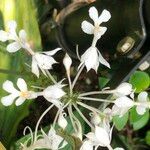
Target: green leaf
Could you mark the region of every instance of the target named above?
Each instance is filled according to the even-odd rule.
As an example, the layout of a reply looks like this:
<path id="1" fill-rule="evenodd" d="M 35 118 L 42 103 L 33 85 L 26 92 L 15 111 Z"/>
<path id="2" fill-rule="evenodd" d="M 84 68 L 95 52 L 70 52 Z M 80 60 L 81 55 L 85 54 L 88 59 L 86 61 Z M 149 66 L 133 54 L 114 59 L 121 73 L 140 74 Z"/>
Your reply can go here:
<path id="1" fill-rule="evenodd" d="M 115 116 L 113 117 L 113 121 L 115 125 L 115 126 L 118 130 L 122 130 L 125 126 L 127 124 L 129 113 L 127 112 L 124 116 L 120 117 L 119 116 Z"/>
<path id="2" fill-rule="evenodd" d="M 145 72 L 140 71 L 136 71 L 130 78 L 129 82 L 133 85 L 133 87 L 136 91 L 134 92 L 138 93 L 142 91 L 143 91 L 149 87 L 150 83 L 150 79 L 149 75 Z"/>
<path id="3" fill-rule="evenodd" d="M 146 143 L 146 144 L 150 145 L 150 130 L 148 131 L 147 131 L 145 139 Z"/>
<path id="4" fill-rule="evenodd" d="M 130 122 L 132 126 L 133 124 L 133 129 L 135 130 L 139 130 L 140 129 L 146 125 L 149 119 L 149 111 L 147 110 L 144 115 L 141 115 L 137 114 L 135 107 L 131 109 L 130 112 Z"/>
<path id="5" fill-rule="evenodd" d="M 105 86 L 109 81 L 109 79 L 104 77 L 100 77 L 98 78 L 99 82 L 99 85 L 100 89 L 104 88 Z"/>

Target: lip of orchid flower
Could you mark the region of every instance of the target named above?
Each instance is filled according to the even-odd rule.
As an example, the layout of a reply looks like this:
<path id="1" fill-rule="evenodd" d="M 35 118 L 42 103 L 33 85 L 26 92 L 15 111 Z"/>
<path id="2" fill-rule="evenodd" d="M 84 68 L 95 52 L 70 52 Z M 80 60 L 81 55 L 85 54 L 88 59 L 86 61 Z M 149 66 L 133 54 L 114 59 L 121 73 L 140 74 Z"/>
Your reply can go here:
<path id="1" fill-rule="evenodd" d="M 37 94 L 36 93 L 32 91 L 28 91 L 26 82 L 21 78 L 18 78 L 17 83 L 17 87 L 18 85 L 19 90 L 15 89 L 13 84 L 10 80 L 9 82 L 8 80 L 3 83 L 3 89 L 9 93 L 11 93 L 8 96 L 2 97 L 1 101 L 3 105 L 8 106 L 9 106 L 15 101 L 16 106 L 18 106 L 22 104 L 26 99 L 32 99 L 37 97 Z"/>

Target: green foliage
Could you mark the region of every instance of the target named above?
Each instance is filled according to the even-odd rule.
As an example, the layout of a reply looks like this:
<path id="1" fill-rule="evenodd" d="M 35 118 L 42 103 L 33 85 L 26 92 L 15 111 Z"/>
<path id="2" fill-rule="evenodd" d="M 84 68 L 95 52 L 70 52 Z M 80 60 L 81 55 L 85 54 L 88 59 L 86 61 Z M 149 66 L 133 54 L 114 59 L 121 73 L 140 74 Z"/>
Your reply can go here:
<path id="1" fill-rule="evenodd" d="M 150 130 L 148 130 L 146 134 L 145 140 L 148 145 L 150 145 Z"/>
<path id="2" fill-rule="evenodd" d="M 113 117 L 113 121 L 115 126 L 118 130 L 122 130 L 125 126 L 127 123 L 129 114 L 128 111 L 125 115 L 124 113 L 124 116 L 120 117 L 119 116 L 115 116 Z"/>
<path id="3" fill-rule="evenodd" d="M 100 77 L 98 78 L 99 82 L 100 89 L 104 88 L 105 86 L 109 81 L 109 79 L 104 77 Z"/>
<path id="4" fill-rule="evenodd" d="M 144 115 L 138 115 L 135 108 L 132 108 L 130 112 L 130 122 L 133 127 L 134 130 L 138 130 L 145 126 L 147 123 L 149 119 L 149 110 L 146 111 Z"/>
<path id="5" fill-rule="evenodd" d="M 136 93 L 142 92 L 143 91 L 149 87 L 150 83 L 150 79 L 149 75 L 145 72 L 140 71 L 136 71 L 130 78 L 129 82 L 133 85 L 133 89 L 134 88 Z"/>

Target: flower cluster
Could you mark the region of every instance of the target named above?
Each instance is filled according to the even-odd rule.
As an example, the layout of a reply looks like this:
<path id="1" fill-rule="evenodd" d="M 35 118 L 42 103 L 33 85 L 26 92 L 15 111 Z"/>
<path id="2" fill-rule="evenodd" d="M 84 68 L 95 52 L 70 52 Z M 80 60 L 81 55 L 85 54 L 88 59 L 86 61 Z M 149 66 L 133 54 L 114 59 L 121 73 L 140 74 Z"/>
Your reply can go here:
<path id="1" fill-rule="evenodd" d="M 75 77 L 72 81 L 70 71 L 72 63 L 72 60 L 68 54 L 65 55 L 63 62 L 66 72 L 69 87 L 67 89 L 67 84 L 63 84 L 64 79 L 58 82 L 52 76 L 49 71 L 52 67 L 53 64 L 57 63 L 53 57 L 61 48 L 56 48 L 55 50 L 39 53 L 41 52 L 35 52 L 30 46 L 27 40 L 26 32 L 23 30 L 19 31 L 19 35 L 17 35 L 16 30 L 17 25 L 15 21 L 9 21 L 7 25 L 9 30 L 7 32 L 0 29 L 0 41 L 4 42 L 8 40 L 11 42 L 6 49 L 8 52 L 12 53 L 16 52 L 21 49 L 26 51 L 32 56 L 32 60 L 31 70 L 38 78 L 40 74 L 39 70 L 41 70 L 43 74 L 50 77 L 54 84 L 49 86 L 43 89 L 41 87 L 38 91 L 34 91 L 28 90 L 26 82 L 21 77 L 17 81 L 17 85 L 18 89 L 16 89 L 11 81 L 5 81 L 3 84 L 3 89 L 9 93 L 9 95 L 2 98 L 1 101 L 4 106 L 12 105 L 15 100 L 16 107 L 22 104 L 27 100 L 34 99 L 42 95 L 51 105 L 43 112 L 36 125 L 34 135 L 29 127 L 25 128 L 30 130 L 31 136 L 25 143 L 21 143 L 23 150 L 38 149 L 48 149 L 57 150 L 65 147 L 68 143 L 68 141 L 62 137 L 55 129 L 57 123 L 61 129 L 66 130 L 68 123 L 67 116 L 71 122 L 73 129 L 72 135 L 81 140 L 82 144 L 79 150 L 93 150 L 93 148 L 97 149 L 99 147 L 106 147 L 110 150 L 113 150 L 111 145 L 113 125 L 112 124 L 112 120 L 113 116 L 119 116 L 121 117 L 132 108 L 136 106 L 136 110 L 139 115 L 143 115 L 150 107 L 150 103 L 148 100 L 148 96 L 147 92 L 141 92 L 138 96 L 137 101 L 135 101 L 134 94 L 134 90 L 131 84 L 127 83 L 128 82 L 123 83 L 113 90 L 107 89 L 100 91 L 93 91 L 82 93 L 79 91 L 77 92 L 73 89 L 82 71 L 86 66 L 87 72 L 92 69 L 93 69 L 97 72 L 100 63 L 110 68 L 109 63 L 104 59 L 102 55 L 96 47 L 97 42 L 106 31 L 108 28 L 100 26 L 102 22 L 107 22 L 111 17 L 110 12 L 104 9 L 99 17 L 98 12 L 94 6 L 89 9 L 89 16 L 94 21 L 94 25 L 86 21 L 82 21 L 81 28 L 85 33 L 94 35 L 93 40 L 91 45 L 83 54 L 80 59 L 80 63 Z M 41 128 L 41 133 L 38 133 L 39 124 L 43 118 L 53 107 L 57 107 L 57 112 L 54 121 L 47 135 Z M 87 133 L 84 139 L 84 133 L 83 133 L 81 124 L 78 118 L 73 110 L 74 108 L 91 129 L 91 132 Z M 87 104 L 87 101 L 97 101 L 101 103 L 108 103 L 107 107 L 103 110 L 94 107 Z M 89 121 L 82 112 L 80 106 L 90 111 L 91 120 Z M 107 99 L 103 99 L 92 97 L 94 95 L 100 95 L 105 94 L 111 95 L 111 98 Z M 123 150 L 123 148 L 117 148 L 113 149 L 116 150 Z"/>

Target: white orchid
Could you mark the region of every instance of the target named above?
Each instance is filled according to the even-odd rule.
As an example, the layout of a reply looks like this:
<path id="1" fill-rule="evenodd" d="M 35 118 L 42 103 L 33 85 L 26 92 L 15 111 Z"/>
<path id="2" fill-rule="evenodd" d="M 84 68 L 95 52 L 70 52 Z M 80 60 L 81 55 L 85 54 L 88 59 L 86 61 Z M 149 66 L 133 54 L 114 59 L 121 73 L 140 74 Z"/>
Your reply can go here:
<path id="1" fill-rule="evenodd" d="M 95 146 L 95 150 L 100 146 L 103 147 L 108 147 L 108 148 L 112 146 L 110 146 L 111 140 L 112 128 L 109 133 L 103 128 L 101 127 L 96 126 L 95 128 L 95 132 L 93 132 L 95 133 L 91 132 L 86 135 L 87 138 L 81 147 L 80 150 L 88 150 L 86 149 L 91 150 L 93 150 L 94 145 Z"/>
<path id="2" fill-rule="evenodd" d="M 110 67 L 109 63 L 103 58 L 103 57 L 96 47 L 92 47 L 91 45 L 91 47 L 87 49 L 83 55 L 81 57 L 81 62 L 79 66 L 79 68 L 83 65 L 85 65 L 87 69 L 87 73 L 90 69 L 94 69 L 97 73 L 98 66 L 99 68 L 99 63 L 100 63 L 108 67 L 109 69 Z"/>
<path id="3" fill-rule="evenodd" d="M 3 89 L 9 93 L 11 93 L 8 96 L 2 97 L 1 101 L 4 106 L 8 106 L 12 104 L 15 101 L 16 106 L 18 106 L 22 104 L 26 99 L 33 99 L 37 97 L 37 94 L 36 93 L 32 91 L 28 91 L 26 82 L 21 78 L 20 77 L 17 81 L 17 85 L 19 89 L 19 90 L 14 88 L 14 86 L 12 82 L 7 80 L 7 82 L 6 80 L 3 84 Z"/>
<path id="4" fill-rule="evenodd" d="M 56 63 L 57 63 L 52 56 L 60 50 L 62 48 L 57 48 L 51 51 L 43 52 L 41 53 L 37 52 L 32 55 L 32 73 L 34 73 L 38 78 L 39 76 L 39 68 L 43 73 L 45 76 L 46 74 L 46 70 L 52 69 L 52 65 Z"/>
<path id="5" fill-rule="evenodd" d="M 127 113 L 129 109 L 133 107 L 135 104 L 133 100 L 125 96 L 124 96 L 117 98 L 114 102 L 115 105 L 112 107 L 112 111 L 113 115 L 119 115 L 121 117 L 126 113 Z"/>
<path id="6" fill-rule="evenodd" d="M 19 31 L 19 35 L 18 36 L 16 32 L 17 24 L 14 20 L 12 20 L 8 22 L 6 26 L 8 30 L 9 31 L 6 31 L 0 30 L 0 41 L 4 42 L 8 40 L 14 41 L 8 45 L 6 49 L 8 52 L 13 53 L 21 49 L 22 48 L 26 49 L 26 50 L 32 54 L 33 53 L 31 49 L 29 44 L 27 42 L 27 36 L 25 30 L 23 30 L 23 29 Z"/>
<path id="7" fill-rule="evenodd" d="M 146 92 L 142 92 L 138 95 L 137 102 L 136 110 L 139 115 L 145 115 L 143 114 L 147 111 L 145 110 L 150 107 L 150 103 L 147 101 L 149 101 L 148 97 L 148 93 Z"/>
<path id="8" fill-rule="evenodd" d="M 66 86 L 61 84 L 63 80 L 59 82 L 54 85 L 49 86 L 45 89 L 44 90 L 42 93 L 43 97 L 48 101 L 54 104 L 59 108 L 62 108 L 62 104 L 63 105 L 61 101 L 59 100 L 66 94 L 62 89 L 62 87 Z"/>
<path id="9" fill-rule="evenodd" d="M 99 26 L 102 24 L 100 23 L 107 22 L 111 17 L 111 16 L 110 12 L 104 9 L 100 16 L 98 16 L 98 12 L 96 8 L 95 7 L 91 7 L 89 10 L 89 14 L 90 18 L 94 21 L 94 25 L 93 25 L 87 21 L 86 20 L 82 22 L 82 23 L 81 27 L 84 32 L 88 34 L 94 34 L 94 36 L 95 36 L 97 40 L 106 32 L 107 28 L 105 27 Z"/>

